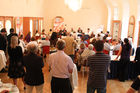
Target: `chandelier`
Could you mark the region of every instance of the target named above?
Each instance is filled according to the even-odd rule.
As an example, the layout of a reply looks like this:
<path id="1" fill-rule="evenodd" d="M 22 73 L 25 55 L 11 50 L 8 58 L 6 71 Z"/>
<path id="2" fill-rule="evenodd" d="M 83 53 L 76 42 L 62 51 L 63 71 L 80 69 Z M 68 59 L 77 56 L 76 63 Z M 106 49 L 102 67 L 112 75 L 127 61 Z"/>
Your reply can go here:
<path id="1" fill-rule="evenodd" d="M 76 12 L 77 11 L 82 7 L 82 0 L 65 0 L 65 4 L 68 5 L 68 6 L 71 10 Z"/>

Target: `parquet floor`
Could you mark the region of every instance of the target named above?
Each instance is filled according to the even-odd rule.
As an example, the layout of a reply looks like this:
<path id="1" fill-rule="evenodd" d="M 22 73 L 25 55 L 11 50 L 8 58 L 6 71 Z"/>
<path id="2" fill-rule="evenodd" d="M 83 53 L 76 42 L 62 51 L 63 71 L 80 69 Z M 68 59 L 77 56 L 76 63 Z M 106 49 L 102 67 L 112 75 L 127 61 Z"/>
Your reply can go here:
<path id="1" fill-rule="evenodd" d="M 107 83 L 107 93 L 126 93 L 126 92 L 130 86 L 132 82 L 133 81 L 120 82 L 117 80 L 108 80 Z M 74 93 L 86 93 L 86 87 L 87 83 L 88 73 L 83 71 L 79 71 L 81 72 L 78 72 L 78 86 L 74 91 Z M 51 93 L 50 88 L 49 76 L 48 67 L 46 63 L 45 62 L 45 67 L 43 69 L 44 76 L 45 82 L 44 87 L 43 89 L 44 93 Z M 12 83 L 12 81 L 7 75 L 7 73 L 0 73 L 0 78 L 2 81 L 3 82 L 8 83 Z M 17 85 L 20 91 L 20 93 L 25 93 L 24 89 L 23 88 L 23 84 L 20 78 L 18 81 L 18 85 Z M 36 93 L 34 88 L 33 93 Z"/>

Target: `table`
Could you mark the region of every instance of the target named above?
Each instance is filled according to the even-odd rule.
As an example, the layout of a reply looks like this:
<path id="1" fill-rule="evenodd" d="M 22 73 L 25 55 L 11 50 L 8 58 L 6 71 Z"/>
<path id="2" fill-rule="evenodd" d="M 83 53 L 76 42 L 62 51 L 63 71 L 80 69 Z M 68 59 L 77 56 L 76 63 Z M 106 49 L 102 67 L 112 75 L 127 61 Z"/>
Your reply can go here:
<path id="1" fill-rule="evenodd" d="M 78 85 L 78 74 L 76 65 L 74 64 L 73 72 L 72 73 L 70 77 L 70 79 L 73 91 Z"/>
<path id="2" fill-rule="evenodd" d="M 57 49 L 54 47 L 50 47 L 50 54 L 53 53 L 57 52 Z"/>
<path id="3" fill-rule="evenodd" d="M 113 79 L 118 78 L 118 73 L 119 65 L 118 65 L 120 61 L 118 60 L 114 60 L 116 57 L 116 55 L 112 55 L 111 58 L 110 68 L 110 72 L 108 74 L 108 79 Z M 131 62 L 134 60 L 134 56 L 131 56 L 130 59 L 130 61 L 128 69 L 128 78 L 130 79 L 134 79 L 136 76 L 135 69 L 135 65 L 136 67 L 135 63 Z M 119 58 L 118 57 L 118 59 L 119 59 Z"/>
<path id="4" fill-rule="evenodd" d="M 5 69 L 7 59 L 6 58 L 4 51 L 0 50 L 0 72 L 4 67 Z"/>
<path id="5" fill-rule="evenodd" d="M 2 83 L 2 85 L 0 87 L 0 93 L 5 90 L 11 91 L 10 92 L 10 93 L 19 93 L 19 89 L 17 88 L 18 87 L 10 83 Z M 9 92 L 8 92 L 8 93 L 9 93 Z"/>
<path id="6" fill-rule="evenodd" d="M 120 57 L 116 60 L 114 59 L 118 56 L 116 55 L 111 55 L 111 60 L 114 61 L 119 61 Z M 130 61 L 134 61 L 135 56 L 130 56 Z"/>

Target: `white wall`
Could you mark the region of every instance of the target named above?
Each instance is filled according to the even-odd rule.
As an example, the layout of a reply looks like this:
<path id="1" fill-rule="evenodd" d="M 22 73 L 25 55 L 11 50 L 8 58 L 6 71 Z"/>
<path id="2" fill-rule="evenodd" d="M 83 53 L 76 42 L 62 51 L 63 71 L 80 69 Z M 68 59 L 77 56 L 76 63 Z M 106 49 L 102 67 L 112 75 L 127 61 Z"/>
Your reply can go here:
<path id="1" fill-rule="evenodd" d="M 19 16 L 23 17 L 21 16 L 39 17 L 43 17 L 44 15 L 44 9 L 43 11 L 44 7 L 44 0 L 0 0 L 0 16 Z"/>
<path id="2" fill-rule="evenodd" d="M 139 23 L 138 23 L 140 20 L 139 16 L 140 14 L 139 12 L 140 8 L 137 6 L 140 6 L 140 1 L 138 0 L 104 0 L 106 1 L 108 1 L 108 7 L 103 0 L 83 0 L 83 4 L 81 9 L 79 11 L 75 12 L 74 12 L 68 8 L 69 7 L 64 4 L 64 0 L 0 0 L 1 4 L 0 9 L 0 16 L 18 16 L 38 17 L 44 17 L 44 24 L 45 22 L 44 28 L 48 31 L 53 25 L 53 19 L 57 16 L 62 16 L 64 19 L 65 25 L 66 23 L 69 30 L 72 26 L 76 31 L 79 26 L 85 31 L 86 31 L 88 27 L 95 31 L 99 28 L 100 25 L 104 25 L 106 32 L 107 26 L 107 24 L 111 24 L 108 21 L 109 17 L 108 16 L 108 9 L 107 7 L 111 8 L 111 16 L 110 14 L 112 20 L 113 18 L 113 8 L 117 6 L 119 10 L 119 15 L 118 19 L 122 21 L 122 38 L 127 37 L 128 29 L 129 16 L 134 15 L 136 20 L 135 28 L 135 32 L 134 36 L 135 40 L 134 44 L 135 46 L 137 45 L 137 41 L 139 28 Z M 108 25 L 108 29 L 110 29 L 109 25 Z"/>
<path id="3" fill-rule="evenodd" d="M 80 11 L 74 12 L 67 7 L 64 2 L 64 0 L 55 0 L 55 3 L 54 0 L 46 0 L 46 7 L 45 11 L 46 9 L 45 25 L 46 25 L 45 29 L 47 29 L 47 30 L 51 28 L 52 28 L 53 24 L 53 19 L 57 16 L 62 16 L 64 19 L 65 24 L 67 24 L 67 28 L 70 29 L 72 26 L 76 31 L 79 26 L 85 31 L 86 31 L 88 27 L 95 31 L 96 31 L 97 28 L 99 28 L 99 25 L 104 25 L 106 31 L 107 23 L 108 15 L 107 6 L 105 4 L 104 0 L 83 0 L 83 2 L 82 9 L 78 10 Z"/>
<path id="4" fill-rule="evenodd" d="M 135 25 L 134 38 L 133 36 L 134 40 L 133 41 L 134 47 L 137 47 L 138 36 L 139 28 L 140 14 L 139 10 L 140 12 L 140 0 L 105 0 L 110 4 L 112 11 L 111 10 L 112 14 L 111 16 L 113 17 L 114 16 L 113 11 L 114 13 L 113 9 L 114 7 L 118 7 L 119 11 L 119 15 L 118 20 L 120 20 L 122 22 L 122 26 L 121 39 L 123 40 L 124 37 L 125 39 L 128 35 L 128 31 L 129 19 L 132 15 L 133 16 L 135 17 Z M 112 19 L 113 21 L 113 18 Z"/>

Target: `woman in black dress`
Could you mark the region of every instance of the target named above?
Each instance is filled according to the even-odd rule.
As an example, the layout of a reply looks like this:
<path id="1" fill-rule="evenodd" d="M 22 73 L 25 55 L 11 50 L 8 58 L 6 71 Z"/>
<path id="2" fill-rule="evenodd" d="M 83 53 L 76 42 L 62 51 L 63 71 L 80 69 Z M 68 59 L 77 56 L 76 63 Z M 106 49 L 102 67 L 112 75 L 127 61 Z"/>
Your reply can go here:
<path id="1" fill-rule="evenodd" d="M 122 43 L 118 54 L 116 58 L 117 59 L 120 55 L 120 61 L 118 65 L 119 66 L 118 71 L 118 77 L 120 81 L 123 81 L 128 80 L 128 69 L 130 60 L 130 56 L 132 49 L 131 45 L 129 44 L 129 40 L 126 38 L 125 38 L 123 43 Z"/>
<path id="2" fill-rule="evenodd" d="M 50 38 L 50 45 L 54 47 L 55 47 L 56 43 L 58 39 L 57 33 L 55 32 L 53 32 Z"/>
<path id="3" fill-rule="evenodd" d="M 13 79 L 14 85 L 17 85 L 17 78 L 22 78 L 23 77 L 25 73 L 22 61 L 23 54 L 22 53 L 22 49 L 19 45 L 18 47 L 18 37 L 16 36 L 12 36 L 11 41 L 11 43 L 9 47 L 8 46 L 8 50 L 9 58 L 10 62 L 8 70 L 8 76 Z"/>

